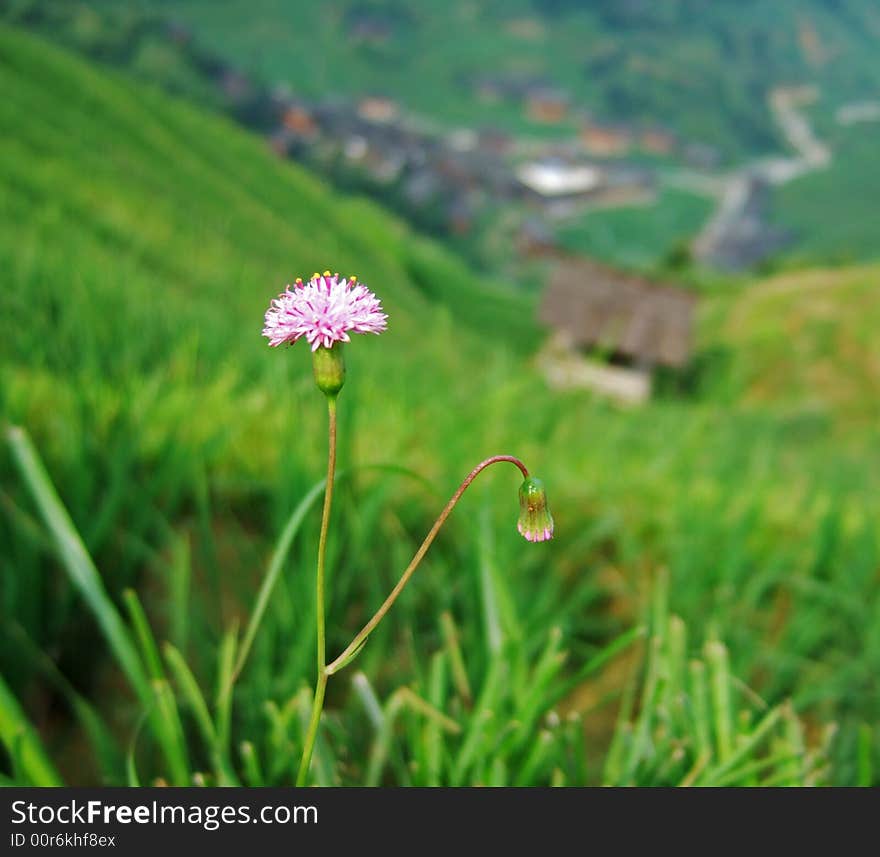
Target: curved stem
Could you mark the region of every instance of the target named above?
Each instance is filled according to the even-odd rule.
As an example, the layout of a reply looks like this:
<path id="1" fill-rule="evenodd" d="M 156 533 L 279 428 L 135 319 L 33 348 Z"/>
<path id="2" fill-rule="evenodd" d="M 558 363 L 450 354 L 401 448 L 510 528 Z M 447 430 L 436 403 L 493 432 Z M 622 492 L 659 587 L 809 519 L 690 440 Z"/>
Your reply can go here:
<path id="1" fill-rule="evenodd" d="M 336 396 L 328 396 L 328 468 L 318 549 L 316 579 L 317 674 L 316 685 L 310 721 L 307 732 L 297 779 L 297 786 L 304 786 L 307 778 L 323 705 L 328 674 L 325 667 L 326 654 L 325 603 L 324 595 L 325 585 L 325 558 L 327 537 L 332 501 L 336 462 L 336 439 L 337 435 L 336 410 Z"/>
<path id="2" fill-rule="evenodd" d="M 529 479 L 529 473 L 523 462 L 511 455 L 498 455 L 487 459 L 477 465 L 463 481 L 442 511 L 395 587 L 378 610 L 341 654 L 333 662 L 326 666 L 325 671 L 328 676 L 337 672 L 353 659 L 360 648 L 394 603 L 422 560 L 436 536 L 460 498 L 479 473 L 490 465 L 501 462 L 510 462 L 519 468 L 525 479 Z"/>

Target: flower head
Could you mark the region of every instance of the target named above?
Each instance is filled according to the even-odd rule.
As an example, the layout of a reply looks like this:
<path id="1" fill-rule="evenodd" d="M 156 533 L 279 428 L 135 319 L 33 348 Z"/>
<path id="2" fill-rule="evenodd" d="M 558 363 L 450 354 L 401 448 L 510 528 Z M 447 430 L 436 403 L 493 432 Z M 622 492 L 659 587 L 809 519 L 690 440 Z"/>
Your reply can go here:
<path id="1" fill-rule="evenodd" d="M 535 477 L 529 477 L 522 484 L 519 490 L 520 513 L 517 525 L 518 531 L 530 542 L 541 542 L 552 538 L 554 530 L 554 522 L 547 503 L 546 494 L 543 482 Z"/>
<path id="2" fill-rule="evenodd" d="M 347 280 L 325 270 L 323 275 L 316 274 L 305 284 L 299 278 L 273 301 L 265 315 L 265 324 L 262 334 L 268 338 L 270 347 L 295 342 L 303 336 L 307 339 L 313 352 L 322 347 L 330 349 L 336 342 L 350 342 L 349 331 L 379 333 L 386 329 L 387 318 L 377 297 L 354 277 Z"/>

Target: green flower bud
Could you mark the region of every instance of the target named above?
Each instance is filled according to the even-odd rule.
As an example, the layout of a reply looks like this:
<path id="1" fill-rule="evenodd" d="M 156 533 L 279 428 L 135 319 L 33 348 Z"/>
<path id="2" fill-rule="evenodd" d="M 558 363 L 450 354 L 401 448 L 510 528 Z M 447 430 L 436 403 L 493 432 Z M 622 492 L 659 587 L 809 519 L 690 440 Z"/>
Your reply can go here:
<path id="1" fill-rule="evenodd" d="M 343 386 L 345 378 L 345 367 L 341 343 L 335 342 L 329 349 L 320 345 L 313 353 L 313 368 L 316 384 L 320 390 L 330 397 L 335 397 Z"/>
<path id="2" fill-rule="evenodd" d="M 546 494 L 543 482 L 535 477 L 530 477 L 523 482 L 519 490 L 520 512 L 517 529 L 528 541 L 539 542 L 551 539 L 554 531 L 554 522 L 547 503 Z"/>

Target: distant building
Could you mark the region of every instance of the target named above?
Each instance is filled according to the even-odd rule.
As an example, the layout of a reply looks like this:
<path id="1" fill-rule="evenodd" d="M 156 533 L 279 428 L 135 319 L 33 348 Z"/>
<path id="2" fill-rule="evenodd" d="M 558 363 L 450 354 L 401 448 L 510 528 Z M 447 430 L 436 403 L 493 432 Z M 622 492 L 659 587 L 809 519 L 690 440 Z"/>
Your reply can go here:
<path id="1" fill-rule="evenodd" d="M 397 119 L 399 115 L 399 106 L 394 100 L 383 96 L 369 96 L 360 100 L 357 107 L 357 115 L 367 121 L 377 123 L 388 123 Z"/>
<path id="2" fill-rule="evenodd" d="M 405 178 L 403 185 L 403 194 L 407 201 L 415 207 L 424 207 L 433 201 L 440 193 L 442 186 L 442 182 L 432 170 L 423 167 L 415 169 Z"/>
<path id="3" fill-rule="evenodd" d="M 473 150 L 479 145 L 479 139 L 477 133 L 471 129 L 467 128 L 458 128 L 447 135 L 446 142 L 450 149 L 457 152 L 468 152 Z"/>
<path id="4" fill-rule="evenodd" d="M 563 218 L 571 216 L 587 207 L 631 205 L 649 202 L 654 198 L 655 192 L 653 175 L 649 170 L 628 164 L 604 164 L 588 163 L 565 157 L 555 157 L 531 161 L 516 167 L 515 176 L 518 187 L 517 197 L 540 207 L 544 215 L 553 218 Z"/>
<path id="5" fill-rule="evenodd" d="M 402 174 L 406 166 L 406 158 L 404 153 L 397 149 L 392 149 L 384 151 L 369 150 L 366 160 L 369 174 L 373 179 L 381 184 L 390 184 L 396 181 Z"/>
<path id="6" fill-rule="evenodd" d="M 537 76 L 527 76 L 511 74 L 498 76 L 482 76 L 463 81 L 465 86 L 469 85 L 476 97 L 485 103 L 496 103 L 501 101 L 526 100 L 531 93 L 539 94 L 553 91 L 553 85 L 549 79 Z"/>
<path id="7" fill-rule="evenodd" d="M 281 120 L 284 128 L 296 135 L 309 138 L 315 136 L 318 132 L 317 125 L 310 111 L 304 106 L 299 104 L 291 103 L 286 106 L 283 110 Z"/>
<path id="8" fill-rule="evenodd" d="M 512 136 L 500 129 L 493 127 L 482 127 L 477 133 L 477 142 L 480 149 L 498 156 L 502 156 L 509 153 L 512 149 L 514 144 L 514 140 Z"/>
<path id="9" fill-rule="evenodd" d="M 595 191 L 602 184 L 602 170 L 595 165 L 570 164 L 560 160 L 542 160 L 529 162 L 520 166 L 516 171 L 516 178 L 528 189 L 541 197 L 552 198 L 579 196 Z"/>
<path id="10" fill-rule="evenodd" d="M 589 154 L 600 157 L 619 157 L 627 154 L 633 146 L 633 132 L 627 125 L 600 124 L 589 121 L 580 130 L 580 141 Z"/>
<path id="11" fill-rule="evenodd" d="M 353 135 L 345 141 L 343 148 L 343 153 L 347 160 L 352 161 L 358 161 L 364 159 L 369 151 L 369 146 L 367 141 L 364 137 L 357 135 Z"/>
<path id="12" fill-rule="evenodd" d="M 639 136 L 639 147 L 644 151 L 654 155 L 663 156 L 669 155 L 674 151 L 676 144 L 676 138 L 672 133 L 656 128 L 649 128 L 642 131 Z"/>
<path id="13" fill-rule="evenodd" d="M 691 356 L 693 318 L 696 298 L 692 293 L 674 286 L 656 284 L 642 277 L 621 272 L 589 260 L 571 258 L 561 262 L 552 275 L 540 302 L 539 318 L 554 331 L 541 359 L 548 382 L 557 387 L 586 387 L 629 403 L 642 402 L 650 396 L 653 370 L 659 366 L 682 368 Z M 587 357 L 587 351 L 603 352 L 607 359 L 603 362 Z"/>
<path id="14" fill-rule="evenodd" d="M 294 134 L 283 128 L 271 133 L 268 137 L 268 143 L 271 151 L 280 157 L 288 157 L 294 149 Z"/>
<path id="15" fill-rule="evenodd" d="M 466 235 L 473 229 L 475 214 L 473 206 L 466 195 L 457 195 L 446 205 L 445 216 L 448 228 L 455 235 Z"/>
<path id="16" fill-rule="evenodd" d="M 220 72 L 219 87 L 226 98 L 233 104 L 238 104 L 251 97 L 254 87 L 250 79 L 243 73 L 230 67 L 226 67 Z"/>
<path id="17" fill-rule="evenodd" d="M 548 124 L 556 124 L 563 121 L 567 115 L 569 107 L 569 99 L 567 95 L 559 90 L 540 88 L 527 91 L 525 99 L 525 109 L 527 117 L 533 121 Z"/>

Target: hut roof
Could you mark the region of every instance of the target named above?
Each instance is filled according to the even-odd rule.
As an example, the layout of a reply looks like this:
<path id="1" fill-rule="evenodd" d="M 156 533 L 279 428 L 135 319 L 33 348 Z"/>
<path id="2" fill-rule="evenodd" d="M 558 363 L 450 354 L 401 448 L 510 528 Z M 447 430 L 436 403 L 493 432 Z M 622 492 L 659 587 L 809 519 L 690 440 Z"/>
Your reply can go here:
<path id="1" fill-rule="evenodd" d="M 540 320 L 565 333 L 576 347 L 597 346 L 610 349 L 638 361 L 653 365 L 681 366 L 687 362 L 691 349 L 691 331 L 695 296 L 680 288 L 654 283 L 642 277 L 624 273 L 588 260 L 566 260 L 557 266 L 543 295 L 539 311 Z"/>

